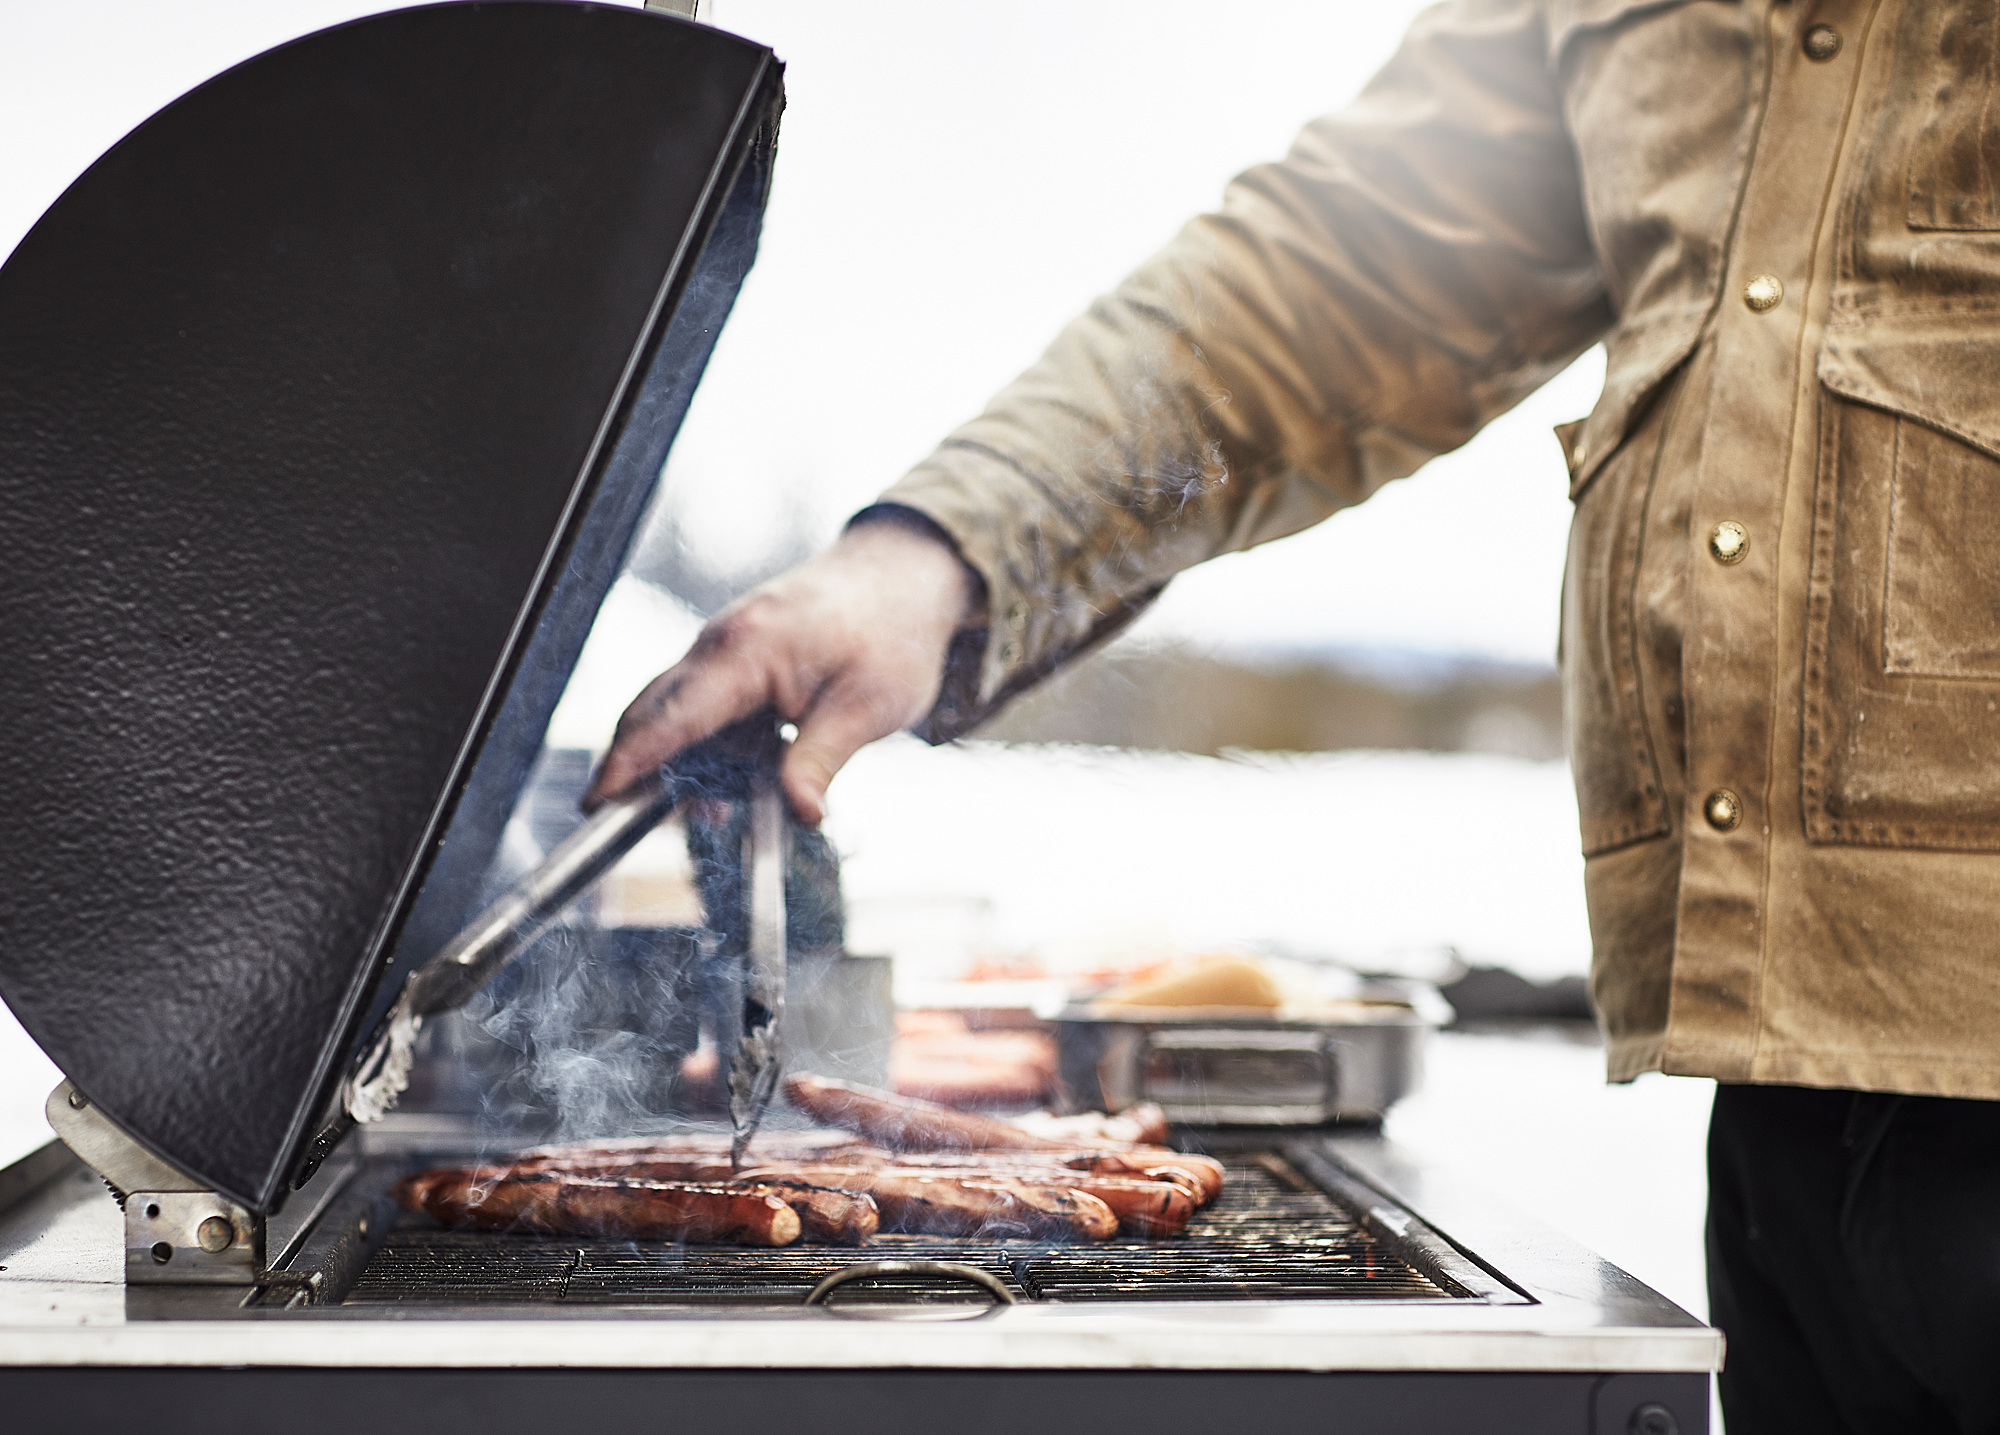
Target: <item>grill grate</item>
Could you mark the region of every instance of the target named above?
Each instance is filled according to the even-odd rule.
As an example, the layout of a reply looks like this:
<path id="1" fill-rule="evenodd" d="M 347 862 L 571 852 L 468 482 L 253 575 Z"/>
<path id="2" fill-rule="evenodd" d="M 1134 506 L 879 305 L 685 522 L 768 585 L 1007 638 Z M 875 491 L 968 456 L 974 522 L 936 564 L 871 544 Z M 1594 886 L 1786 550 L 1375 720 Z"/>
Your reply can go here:
<path id="1" fill-rule="evenodd" d="M 1019 1299 L 1055 1302 L 1242 1300 L 1438 1300 L 1455 1296 L 1360 1226 L 1343 1208 L 1271 1155 L 1229 1161 L 1225 1193 L 1177 1239 L 1157 1243 L 1125 1238 L 1091 1246 L 883 1235 L 861 1250 L 807 1245 L 770 1249 L 442 1231 L 421 1217 L 407 1217 L 382 1246 L 346 1300 L 349 1305 L 572 1304 L 711 1306 L 797 1306 L 820 1279 L 856 1262 L 898 1259 L 943 1260 L 978 1266 L 1000 1278 Z M 958 1282 L 926 1276 L 896 1276 L 856 1282 L 841 1289 L 837 1303 L 985 1301 L 990 1297 Z"/>

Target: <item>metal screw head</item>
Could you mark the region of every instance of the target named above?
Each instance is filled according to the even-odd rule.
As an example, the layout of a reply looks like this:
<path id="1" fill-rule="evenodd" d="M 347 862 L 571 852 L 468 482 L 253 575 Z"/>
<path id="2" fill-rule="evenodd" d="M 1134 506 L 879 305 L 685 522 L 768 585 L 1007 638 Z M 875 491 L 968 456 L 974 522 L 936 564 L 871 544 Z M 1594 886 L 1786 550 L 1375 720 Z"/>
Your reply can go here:
<path id="1" fill-rule="evenodd" d="M 1841 51 L 1843 41 L 1839 31 L 1830 25 L 1821 24 L 1811 27 L 1804 35 L 1802 45 L 1804 53 L 1810 60 L 1823 63 L 1832 59 Z"/>
<path id="2" fill-rule="evenodd" d="M 1628 1422 L 1628 1435 L 1678 1435 L 1678 1422 L 1670 1409 L 1657 1403 L 1649 1403 L 1635 1408 Z"/>
<path id="3" fill-rule="evenodd" d="M 72 1110 L 82 1110 L 88 1106 L 88 1102 L 81 1092 L 72 1089 L 67 1097 L 67 1103 Z"/>
<path id="4" fill-rule="evenodd" d="M 234 1230 L 230 1221 L 218 1214 L 204 1219 L 197 1228 L 197 1241 L 201 1248 L 208 1253 L 217 1254 L 227 1249 L 234 1241 Z"/>
<path id="5" fill-rule="evenodd" d="M 1753 312 L 1764 313 L 1774 308 L 1783 300 L 1784 288 L 1782 282 L 1776 275 L 1760 274 L 1751 278 L 1746 284 L 1743 291 L 1743 301 Z"/>

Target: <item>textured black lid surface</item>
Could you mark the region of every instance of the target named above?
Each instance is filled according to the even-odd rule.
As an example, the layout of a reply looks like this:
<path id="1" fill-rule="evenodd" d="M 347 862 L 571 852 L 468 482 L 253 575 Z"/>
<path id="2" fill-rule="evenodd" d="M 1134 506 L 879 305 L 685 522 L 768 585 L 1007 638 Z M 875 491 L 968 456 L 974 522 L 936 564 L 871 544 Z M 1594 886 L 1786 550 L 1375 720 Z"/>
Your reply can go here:
<path id="1" fill-rule="evenodd" d="M 753 249 L 779 98 L 778 68 L 766 50 L 702 26 L 609 6 L 514 2 L 403 10 L 318 33 L 227 71 L 139 127 L 71 186 L 0 271 L 0 994 L 52 1058 L 101 1109 L 164 1157 L 254 1206 L 270 1207 L 346 1060 L 448 819 L 469 867 L 483 865 Z"/>

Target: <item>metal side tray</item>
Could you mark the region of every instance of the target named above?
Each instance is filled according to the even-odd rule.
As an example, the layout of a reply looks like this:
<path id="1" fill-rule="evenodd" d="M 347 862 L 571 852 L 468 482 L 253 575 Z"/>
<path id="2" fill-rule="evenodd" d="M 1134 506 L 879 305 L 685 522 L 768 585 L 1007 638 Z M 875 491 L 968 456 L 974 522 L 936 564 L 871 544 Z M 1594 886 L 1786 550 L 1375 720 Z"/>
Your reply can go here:
<path id="1" fill-rule="evenodd" d="M 1239 1133 L 1202 1142 L 1231 1172 L 1226 1191 L 1179 1239 L 1080 1246 L 988 1239 L 882 1238 L 859 1250 L 820 1246 L 766 1250 L 441 1231 L 394 1208 L 392 1184 L 447 1133 L 399 1130 L 397 1116 L 322 1171 L 269 1228 L 270 1282 L 255 1288 L 126 1286 L 124 1222 L 114 1198 L 68 1151 L 53 1145 L 0 1174 L 0 1402 L 27 1429 L 261 1430 L 282 1409 L 288 1431 L 431 1430 L 429 1410 L 471 1419 L 656 1423 L 663 1409 L 684 1420 L 800 1422 L 811 1430 L 930 1433 L 942 1408 L 958 1429 L 1017 1433 L 1025 1413 L 1040 1430 L 1085 1432 L 1158 1424 L 1322 1426 L 1338 1410 L 1341 1431 L 1693 1432 L 1707 1430 L 1709 1374 L 1721 1365 L 1722 1337 L 1616 1267 L 1370 1136 Z"/>
<path id="2" fill-rule="evenodd" d="M 1420 982 L 1377 979 L 1366 984 L 1356 999 L 1329 1004 L 1325 1011 L 1264 1013 L 1237 1009 L 1112 1008 L 1083 1003 L 1065 1009 L 1055 1020 L 1062 1082 L 1072 1109 L 1117 1111 L 1139 1102 L 1157 1103 L 1173 1122 L 1195 1125 L 1293 1126 L 1379 1121 L 1393 1104 L 1420 1084 L 1425 1043 L 1452 1015 L 1435 988 Z"/>

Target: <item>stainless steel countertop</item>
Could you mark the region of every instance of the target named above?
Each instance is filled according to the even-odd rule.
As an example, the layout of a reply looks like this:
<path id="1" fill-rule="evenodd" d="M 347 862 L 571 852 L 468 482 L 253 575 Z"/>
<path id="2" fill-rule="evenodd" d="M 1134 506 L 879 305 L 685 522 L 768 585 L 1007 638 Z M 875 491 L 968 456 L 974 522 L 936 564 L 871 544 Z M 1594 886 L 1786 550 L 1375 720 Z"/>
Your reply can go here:
<path id="1" fill-rule="evenodd" d="M 979 1315 L 815 1309 L 784 1313 L 659 1307 L 548 1311 L 401 1311 L 337 1306 L 300 1312 L 258 1311 L 227 1319 L 140 1319 L 128 1314 L 122 1274 L 123 1227 L 118 1208 L 100 1183 L 73 1164 L 0 1216 L 0 1366 L 276 1366 L 418 1368 L 888 1368 L 1674 1372 L 1710 1373 L 1721 1365 L 1722 1337 L 1630 1276 L 1554 1231 L 1535 1225 L 1375 1137 L 1333 1137 L 1328 1151 L 1499 1272 L 1528 1299 L 1407 1303 L 1307 1301 L 1096 1305 L 1022 1304 Z"/>

